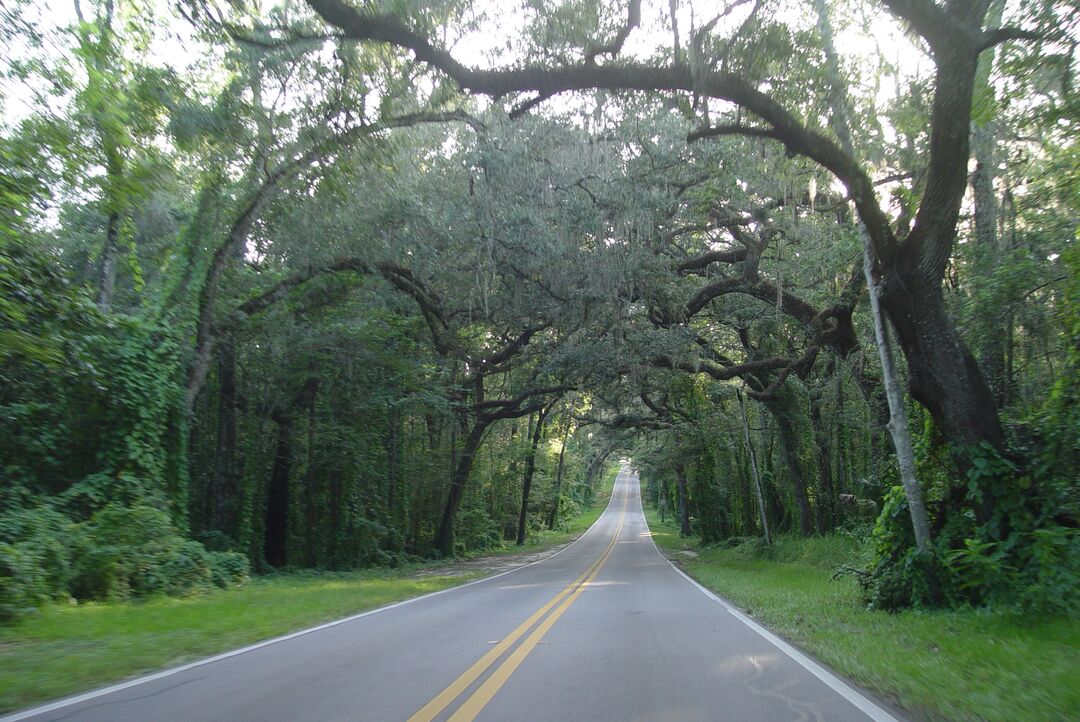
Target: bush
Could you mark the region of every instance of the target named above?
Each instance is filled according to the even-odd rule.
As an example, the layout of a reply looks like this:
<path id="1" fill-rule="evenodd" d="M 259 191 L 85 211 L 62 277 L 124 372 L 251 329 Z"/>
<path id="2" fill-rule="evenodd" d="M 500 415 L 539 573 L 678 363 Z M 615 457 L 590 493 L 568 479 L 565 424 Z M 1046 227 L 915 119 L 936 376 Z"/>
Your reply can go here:
<path id="1" fill-rule="evenodd" d="M 481 551 L 500 547 L 502 542 L 502 531 L 497 521 L 489 516 L 483 508 L 469 508 L 461 511 L 458 516 L 455 535 L 455 553 L 460 554 L 473 551 Z"/>
<path id="2" fill-rule="evenodd" d="M 236 552 L 208 551 L 202 543 L 184 539 L 171 522 L 167 513 L 153 506 L 138 504 L 127 506 L 114 503 L 105 506 L 83 523 L 75 523 L 50 505 L 16 510 L 0 516 L 0 621 L 10 622 L 43 601 L 68 598 L 121 600 L 157 594 L 184 596 L 217 587 L 225 589 L 242 584 L 251 577 L 248 558 Z"/>
<path id="3" fill-rule="evenodd" d="M 1027 473 L 986 445 L 975 454 L 968 476 L 966 510 L 952 510 L 945 524 L 936 532 L 930 553 L 919 553 L 915 547 L 906 500 L 901 486 L 889 491 L 874 530 L 875 561 L 868 575 L 862 579 L 866 600 L 870 607 L 894 611 L 905 607 L 980 606 L 1018 609 L 1022 611 L 1065 615 L 1080 612 L 1080 529 L 1057 522 L 1067 492 L 1056 478 Z M 990 499 L 990 512 L 980 525 L 973 510 L 986 498 Z"/>
<path id="4" fill-rule="evenodd" d="M 208 556 L 211 578 L 214 585 L 220 588 L 225 589 L 246 583 L 250 577 L 250 564 L 246 556 L 235 552 L 222 552 L 209 552 Z"/>
<path id="5" fill-rule="evenodd" d="M 39 578 L 30 559 L 16 546 L 6 543 L 0 542 L 0 622 L 8 622 L 21 615 L 39 601 L 41 595 L 37 582 Z"/>
<path id="6" fill-rule="evenodd" d="M 184 596 L 209 589 L 213 584 L 210 555 L 200 543 L 193 541 L 185 541 L 173 550 L 171 554 L 165 558 L 161 566 L 161 576 L 164 593 L 173 596 Z"/>
<path id="7" fill-rule="evenodd" d="M 72 574 L 72 551 L 77 546 L 79 534 L 76 526 L 62 514 L 48 507 L 43 506 L 13 511 L 0 517 L 0 541 L 12 546 L 11 557 L 17 556 L 22 560 L 18 563 L 25 573 L 32 576 L 35 595 L 40 598 L 62 598 L 67 596 Z"/>
<path id="8" fill-rule="evenodd" d="M 85 525 L 85 544 L 78 554 L 73 590 L 77 597 L 119 600 L 156 594 L 182 596 L 210 588 L 215 583 L 213 567 L 215 557 L 198 542 L 184 540 L 172 525 L 167 514 L 157 508 L 141 505 L 126 507 L 110 505 L 93 515 Z M 231 572 L 223 571 L 220 577 L 229 580 Z M 236 561 L 229 561 L 222 564 L 236 566 Z M 221 553 L 228 558 L 231 553 Z"/>

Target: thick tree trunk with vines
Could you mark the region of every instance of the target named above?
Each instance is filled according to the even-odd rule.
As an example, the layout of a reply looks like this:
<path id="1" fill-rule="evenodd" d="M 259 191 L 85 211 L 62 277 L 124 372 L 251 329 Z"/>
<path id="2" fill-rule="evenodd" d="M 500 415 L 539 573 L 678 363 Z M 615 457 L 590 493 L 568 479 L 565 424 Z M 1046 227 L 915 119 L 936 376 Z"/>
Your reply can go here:
<path id="1" fill-rule="evenodd" d="M 820 399 L 812 399 L 810 407 L 810 419 L 813 427 L 820 478 L 820 493 L 817 506 L 819 532 L 825 533 L 835 528 L 837 495 L 835 488 L 832 461 L 832 453 L 829 433 L 824 423 L 821 412 Z"/>
<path id="2" fill-rule="evenodd" d="M 288 414 L 284 414 L 274 419 L 278 424 L 278 434 L 267 498 L 263 552 L 266 563 L 272 567 L 279 568 L 287 564 L 287 533 L 289 509 L 289 478 L 291 469 L 293 418 Z"/>
<path id="3" fill-rule="evenodd" d="M 783 456 L 792 484 L 792 490 L 798 511 L 799 527 L 801 536 L 812 536 L 815 531 L 814 516 L 809 497 L 807 475 L 804 465 L 804 459 L 807 455 L 795 424 L 795 415 L 801 413 L 790 389 L 785 386 L 764 400 L 763 404 L 775 422 Z"/>
<path id="4" fill-rule="evenodd" d="M 872 259 L 869 244 L 864 243 L 864 272 L 866 276 L 875 334 L 890 411 L 890 417 L 887 427 L 892 438 L 900 469 L 901 481 L 905 491 L 917 546 L 922 552 L 930 549 L 931 539 L 927 512 L 922 491 L 915 473 L 914 455 L 905 406 L 888 333 L 879 303 L 879 288 L 872 271 Z"/>
<path id="5" fill-rule="evenodd" d="M 896 330 L 899 343 L 907 361 L 909 372 L 909 388 L 913 397 L 929 411 L 935 423 L 949 441 L 957 446 L 956 457 L 961 469 L 967 469 L 969 452 L 985 441 L 1001 451 L 1006 447 L 993 392 L 975 359 L 961 338 L 946 311 L 942 289 L 938 282 L 925 283 L 913 273 L 886 274 L 881 302 Z"/>
<path id="6" fill-rule="evenodd" d="M 210 528 L 230 536 L 233 531 L 233 506 L 235 502 L 238 475 L 236 467 L 237 399 L 235 340 L 230 336 L 219 345 L 217 354 L 218 398 L 214 478 L 211 491 Z"/>
<path id="7" fill-rule="evenodd" d="M 771 545 L 771 536 L 768 521 L 768 517 L 756 454 L 750 434 L 749 423 L 744 399 L 740 390 L 738 397 L 747 456 L 753 479 L 754 489 L 763 535 L 766 545 Z"/>

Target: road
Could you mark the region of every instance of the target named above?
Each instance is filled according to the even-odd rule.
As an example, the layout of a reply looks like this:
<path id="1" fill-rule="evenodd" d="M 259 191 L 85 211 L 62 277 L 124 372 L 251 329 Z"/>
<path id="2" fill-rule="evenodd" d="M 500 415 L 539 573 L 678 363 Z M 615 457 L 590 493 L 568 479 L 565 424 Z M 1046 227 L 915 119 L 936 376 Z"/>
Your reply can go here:
<path id="1" fill-rule="evenodd" d="M 573 545 L 542 561 L 494 577 L 131 682 L 4 718 L 87 722 L 373 720 L 560 720 L 680 721 L 701 720 L 892 720 L 891 714 L 684 577 L 654 547 L 641 508 L 637 476 L 625 468 L 619 474 L 609 506 L 595 525 Z"/>

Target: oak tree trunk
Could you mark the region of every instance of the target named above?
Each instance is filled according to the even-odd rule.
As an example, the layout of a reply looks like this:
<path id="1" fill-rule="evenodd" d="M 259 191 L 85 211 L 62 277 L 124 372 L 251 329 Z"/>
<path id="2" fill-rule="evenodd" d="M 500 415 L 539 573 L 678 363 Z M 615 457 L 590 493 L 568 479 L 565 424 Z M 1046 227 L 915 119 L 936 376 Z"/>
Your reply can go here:
<path id="1" fill-rule="evenodd" d="M 557 465 L 556 479 L 553 504 L 548 516 L 547 523 L 548 529 L 554 529 L 558 520 L 558 516 L 564 468 L 565 453 L 571 429 L 571 425 L 568 417 L 566 427 L 563 438 Z"/>
<path id="2" fill-rule="evenodd" d="M 533 430 L 525 462 L 522 486 L 522 495 L 517 528 L 516 543 L 519 547 L 525 543 L 527 531 L 527 523 L 528 505 L 535 468 L 535 461 L 537 450 L 542 434 L 547 409 L 540 409 Z"/>
<path id="3" fill-rule="evenodd" d="M 454 524 L 458 508 L 472 468 L 473 462 L 490 422 L 482 418 L 477 421 L 468 435 L 453 468 L 449 492 L 434 542 L 435 548 L 444 556 L 451 556 L 454 552 Z"/>
<path id="4" fill-rule="evenodd" d="M 676 474 L 678 497 L 679 511 L 680 535 L 684 537 L 688 537 L 692 534 L 689 519 L 687 480 L 685 468 L 682 464 L 676 465 Z"/>
<path id="5" fill-rule="evenodd" d="M 218 418 L 216 439 L 214 480 L 211 490 L 210 528 L 230 535 L 233 531 L 233 512 L 238 476 L 236 467 L 237 403 L 235 340 L 230 336 L 223 339 L 217 350 L 218 364 Z"/>

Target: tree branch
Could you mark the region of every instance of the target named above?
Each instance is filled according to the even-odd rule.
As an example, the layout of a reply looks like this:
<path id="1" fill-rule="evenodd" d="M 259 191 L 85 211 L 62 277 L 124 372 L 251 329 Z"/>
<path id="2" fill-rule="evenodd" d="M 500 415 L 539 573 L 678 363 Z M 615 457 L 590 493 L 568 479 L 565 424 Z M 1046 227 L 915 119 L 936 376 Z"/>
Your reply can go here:
<path id="1" fill-rule="evenodd" d="M 1035 31 L 1031 31 L 1013 27 L 1004 27 L 993 30 L 984 32 L 976 45 L 977 52 L 981 52 L 991 48 L 1003 42 L 1014 40 L 1022 40 L 1037 41 L 1047 39 L 1043 35 Z"/>
<path id="2" fill-rule="evenodd" d="M 586 64 L 594 64 L 597 56 L 604 55 L 617 56 L 633 29 L 640 25 L 640 0 L 629 0 L 626 23 L 622 26 L 611 42 L 589 50 L 586 56 Z"/>
<path id="3" fill-rule="evenodd" d="M 675 269 L 681 274 L 703 270 L 713 263 L 726 263 L 730 264 L 743 261 L 747 258 L 748 252 L 744 247 L 735 249 L 710 251 L 693 258 L 680 262 Z"/>
<path id="4" fill-rule="evenodd" d="M 545 94 L 591 89 L 659 91 L 679 90 L 698 93 L 739 105 L 761 118 L 772 127 L 775 135 L 791 153 L 806 156 L 831 171 L 848 187 L 878 253 L 890 257 L 895 249 L 895 240 L 886 215 L 880 207 L 867 173 L 832 140 L 820 132 L 809 129 L 775 100 L 738 75 L 727 72 L 694 73 L 688 65 L 680 64 L 659 68 L 633 63 L 614 65 L 579 64 L 552 68 L 533 66 L 493 70 L 480 70 L 467 67 L 392 16 L 361 12 L 340 0 L 308 0 L 309 5 L 329 23 L 341 29 L 345 36 L 354 40 L 383 42 L 413 52 L 417 59 L 445 73 L 465 90 L 495 97 L 529 91 Z"/>
<path id="5" fill-rule="evenodd" d="M 765 127 L 744 125 L 740 123 L 718 126 L 706 127 L 693 131 L 687 135 L 687 142 L 693 142 L 705 138 L 735 135 L 754 137 L 762 137 L 782 141 L 774 129 Z"/>

